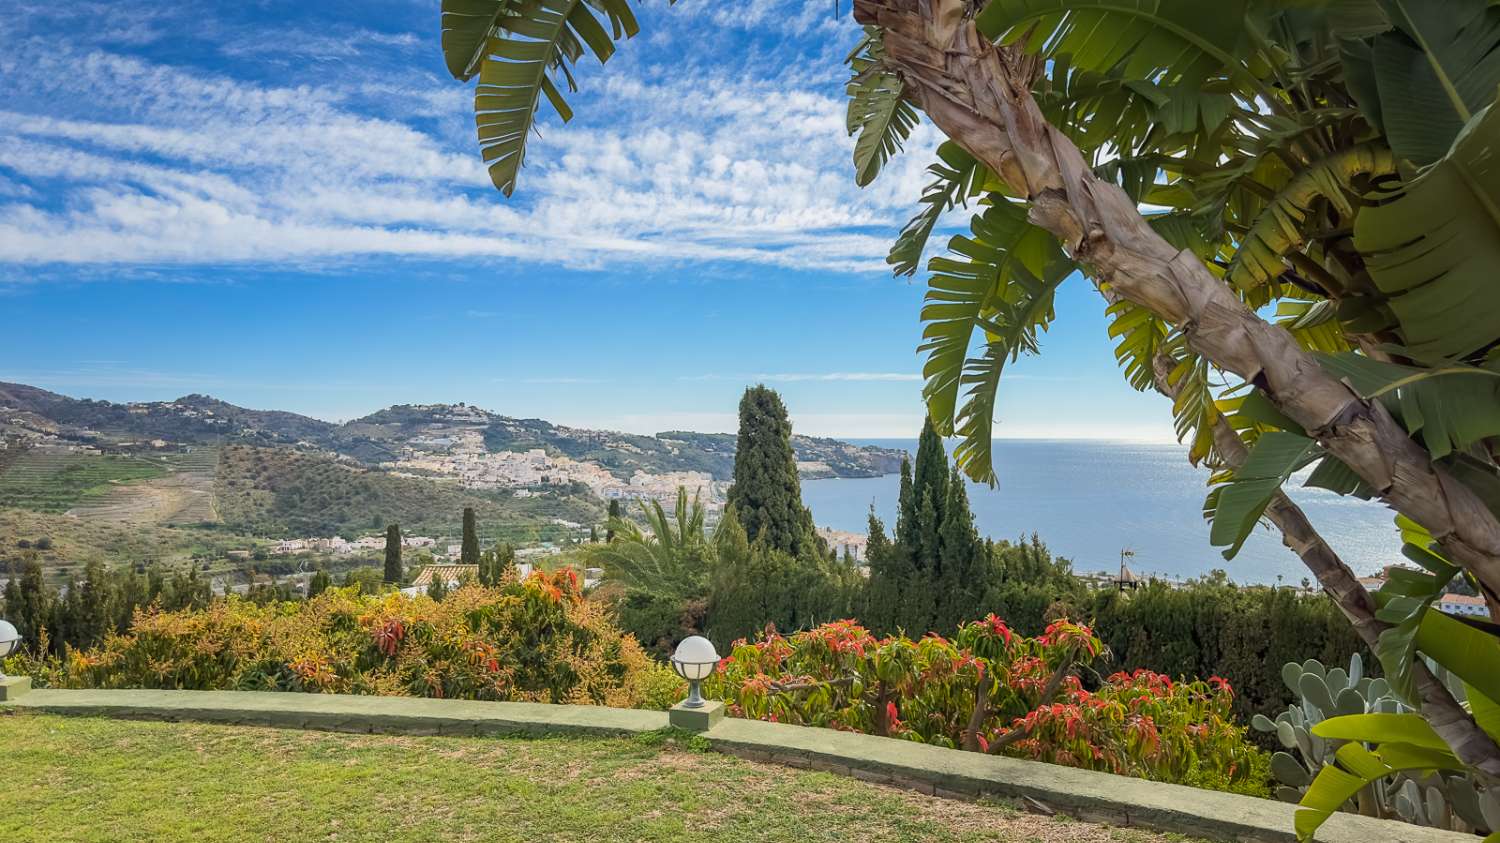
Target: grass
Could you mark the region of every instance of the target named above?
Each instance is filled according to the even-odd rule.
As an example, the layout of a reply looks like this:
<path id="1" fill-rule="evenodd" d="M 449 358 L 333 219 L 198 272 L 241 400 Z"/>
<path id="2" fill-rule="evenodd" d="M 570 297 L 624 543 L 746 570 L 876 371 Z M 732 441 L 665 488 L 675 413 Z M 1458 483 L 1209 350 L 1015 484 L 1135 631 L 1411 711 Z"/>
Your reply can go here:
<path id="1" fill-rule="evenodd" d="M 841 841 L 1013 841 L 1017 843 L 1160 843 L 1181 838 L 1025 814 L 1005 805 L 949 801 L 833 775 L 760 764 L 695 750 L 675 739 L 654 735 L 631 739 L 489 739 L 349 735 L 199 724 L 139 722 L 22 713 L 0 715 L 0 747 L 7 783 L 0 791 L 0 841 L 225 840 L 378 840 L 613 841 L 754 840 Z"/>

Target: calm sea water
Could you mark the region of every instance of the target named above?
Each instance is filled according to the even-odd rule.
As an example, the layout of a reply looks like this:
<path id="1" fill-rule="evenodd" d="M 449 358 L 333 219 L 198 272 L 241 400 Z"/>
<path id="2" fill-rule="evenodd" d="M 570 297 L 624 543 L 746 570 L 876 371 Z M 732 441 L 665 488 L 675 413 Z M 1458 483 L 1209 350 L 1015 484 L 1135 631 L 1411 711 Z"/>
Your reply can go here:
<path id="1" fill-rule="evenodd" d="M 1187 464 L 1182 446 L 1096 441 L 1042 440 L 1004 440 L 995 442 L 998 488 L 971 483 L 969 493 L 980 532 L 998 540 L 1037 532 L 1054 553 L 1070 558 L 1077 571 L 1117 570 L 1121 549 L 1133 550 L 1132 568 L 1136 573 L 1188 578 L 1223 568 L 1236 582 L 1274 583 L 1280 575 L 1289 584 L 1310 576 L 1297 557 L 1280 544 L 1279 533 L 1259 526 L 1232 562 L 1209 544 L 1209 527 L 1201 515 L 1208 473 Z M 1306 511 L 1313 524 L 1358 574 L 1370 573 L 1402 558 L 1392 513 L 1378 504 L 1302 487 L 1295 477 L 1286 490 Z M 803 481 L 803 497 L 819 525 L 864 533 L 871 504 L 890 530 L 894 523 L 899 486 L 897 474 L 880 478 Z M 916 440 L 863 440 L 868 443 L 915 452 Z"/>

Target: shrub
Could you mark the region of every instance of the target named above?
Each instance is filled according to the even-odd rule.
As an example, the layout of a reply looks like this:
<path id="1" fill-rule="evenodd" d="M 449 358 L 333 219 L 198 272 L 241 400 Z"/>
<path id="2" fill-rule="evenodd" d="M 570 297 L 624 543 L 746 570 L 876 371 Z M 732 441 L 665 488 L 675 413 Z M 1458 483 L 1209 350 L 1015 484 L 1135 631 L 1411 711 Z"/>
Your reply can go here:
<path id="1" fill-rule="evenodd" d="M 953 640 L 930 634 L 918 640 L 901 637 L 877 638 L 853 621 L 838 622 L 788 636 L 769 634 L 754 642 L 738 641 L 704 691 L 727 702 L 734 716 L 842 729 L 1172 782 L 1263 795 L 1267 791 L 1268 756 L 1253 745 L 1231 715 L 1233 691 L 1223 679 L 1180 682 L 1145 670 L 1112 675 L 1095 690 L 1086 690 L 1073 671 L 1102 656 L 1103 646 L 1087 627 L 1059 619 L 1036 638 L 1022 637 L 994 615 L 962 626 Z"/>
<path id="2" fill-rule="evenodd" d="M 439 601 L 418 597 L 360 595 L 358 588 L 330 589 L 306 602 L 259 605 L 232 597 L 194 611 L 140 611 L 128 634 L 110 636 L 100 648 L 72 652 L 51 664 L 48 683 L 66 687 L 300 691 L 632 706 L 660 704 L 667 691 L 662 667 L 650 661 L 633 639 L 617 629 L 601 607 L 582 599 L 575 573 L 566 568 L 552 575 L 537 571 L 521 583 L 511 579 L 496 587 L 462 586 Z"/>

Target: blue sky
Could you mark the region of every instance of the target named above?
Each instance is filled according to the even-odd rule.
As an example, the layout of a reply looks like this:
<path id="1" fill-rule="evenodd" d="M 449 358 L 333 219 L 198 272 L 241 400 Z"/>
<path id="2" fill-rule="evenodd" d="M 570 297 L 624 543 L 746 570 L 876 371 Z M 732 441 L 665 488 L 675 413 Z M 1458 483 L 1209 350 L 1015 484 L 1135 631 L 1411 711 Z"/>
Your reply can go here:
<path id="1" fill-rule="evenodd" d="M 12 0 L 0 32 L 0 294 L 0 377 L 83 397 L 153 401 L 201 391 L 247 406 L 292 410 L 339 421 L 397 402 L 466 402 L 509 414 L 647 433 L 665 429 L 732 430 L 739 392 L 759 380 L 783 391 L 798 432 L 851 437 L 912 437 L 920 426 L 920 280 L 892 279 L 882 262 L 889 243 L 915 207 L 938 136 L 924 125 L 874 186 L 855 187 L 843 125 L 845 58 L 858 29 L 827 0 L 653 0 L 639 7 L 643 31 L 604 68 L 585 63 L 573 122 L 564 125 L 545 107 L 513 200 L 492 189 L 473 141 L 470 88 L 447 77 L 438 45 L 438 0 L 48 3 Z M 1129 390 L 1114 366 L 1099 296 L 1079 277 L 1065 285 L 1043 355 L 1014 365 L 1003 388 L 996 436 L 1171 438 L 1167 403 Z"/>

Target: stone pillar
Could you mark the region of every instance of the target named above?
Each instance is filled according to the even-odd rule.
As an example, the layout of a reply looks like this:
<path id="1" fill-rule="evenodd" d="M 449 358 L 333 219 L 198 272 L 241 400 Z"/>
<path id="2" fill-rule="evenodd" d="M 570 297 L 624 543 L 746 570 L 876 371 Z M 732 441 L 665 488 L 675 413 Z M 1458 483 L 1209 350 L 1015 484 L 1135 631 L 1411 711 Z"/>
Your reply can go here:
<path id="1" fill-rule="evenodd" d="M 669 722 L 672 727 L 698 732 L 708 731 L 720 722 L 724 715 L 724 705 L 722 701 L 708 700 L 698 707 L 687 707 L 682 701 L 669 710 Z"/>
<path id="2" fill-rule="evenodd" d="M 0 702 L 6 702 L 13 701 L 28 692 L 31 688 L 31 678 L 22 676 L 0 677 Z"/>

